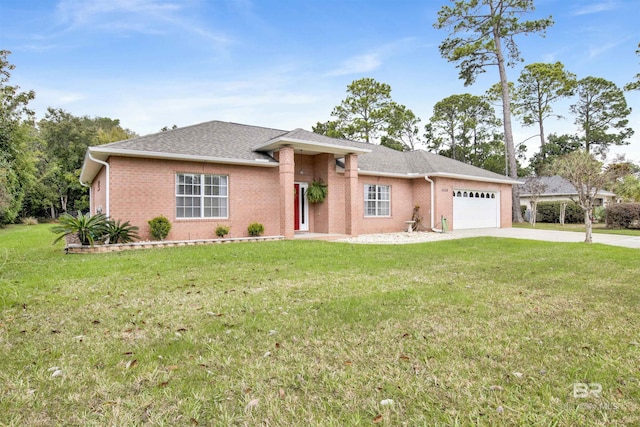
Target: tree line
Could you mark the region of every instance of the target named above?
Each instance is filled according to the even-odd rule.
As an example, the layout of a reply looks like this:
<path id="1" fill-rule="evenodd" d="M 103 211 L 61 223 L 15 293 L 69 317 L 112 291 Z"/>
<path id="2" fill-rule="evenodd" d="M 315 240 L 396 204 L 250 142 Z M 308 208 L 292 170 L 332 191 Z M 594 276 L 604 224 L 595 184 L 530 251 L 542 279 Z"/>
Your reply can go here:
<path id="1" fill-rule="evenodd" d="M 57 218 L 60 213 L 87 210 L 89 206 L 88 190 L 79 183 L 79 176 L 86 152 L 88 147 L 126 139 L 136 136 L 134 132 L 122 127 L 118 119 L 102 117 L 75 116 L 59 108 L 49 108 L 43 119 L 36 120 L 35 115 L 28 105 L 35 97 L 34 91 L 21 91 L 20 87 L 10 84 L 11 73 L 16 67 L 9 62 L 10 50 L 0 50 L 0 225 L 12 223 L 25 217 Z"/>
<path id="2" fill-rule="evenodd" d="M 325 122 L 317 122 L 312 131 L 324 135 L 370 143 L 378 142 L 383 145 L 403 152 L 423 148 L 453 159 L 499 173 L 508 175 L 508 164 L 505 160 L 505 149 L 503 125 L 494 108 L 495 102 L 501 100 L 500 85 L 493 86 L 482 96 L 467 93 L 451 95 L 437 102 L 433 108 L 433 114 L 421 132 L 419 125 L 421 121 L 410 109 L 392 100 L 390 85 L 363 77 L 347 86 L 348 96 L 330 113 L 336 119 Z M 523 126 L 536 126 L 539 133 L 531 138 L 539 138 L 540 145 L 528 168 L 522 167 L 526 146 L 516 143 L 518 176 L 523 176 L 532 173 L 541 174 L 555 157 L 580 149 L 605 157 L 611 146 L 628 144 L 634 132 L 628 125 L 629 108 L 622 90 L 613 83 L 603 78 L 589 76 L 579 80 L 559 62 L 551 63 L 534 63 L 525 66 L 516 84 L 510 84 L 511 112 Z M 554 103 L 567 98 L 575 98 L 569 109 L 580 132 L 573 134 L 545 134 L 544 125 L 548 119 L 561 116 L 554 111 Z"/>
<path id="3" fill-rule="evenodd" d="M 460 0 L 444 6 L 439 11 L 435 28 L 448 30 L 449 34 L 439 46 L 441 55 L 457 67 L 466 87 L 474 84 L 477 76 L 492 67 L 497 67 L 499 83 L 487 89 L 484 95 L 478 96 L 467 93 L 452 95 L 436 103 L 422 135 L 418 127 L 420 121 L 410 109 L 393 101 L 390 96 L 391 86 L 368 78 L 356 80 L 347 87 L 348 96 L 330 114 L 335 119 L 314 125 L 313 131 L 331 136 L 371 142 L 372 136 L 378 136 L 381 144 L 403 151 L 412 150 L 419 146 L 454 159 L 509 176 L 514 179 L 527 175 L 549 173 L 554 160 L 581 149 L 590 156 L 594 154 L 604 158 L 612 145 L 626 145 L 634 132 L 629 126 L 628 117 L 631 111 L 626 102 L 624 90 L 640 90 L 640 73 L 622 89 L 612 82 L 601 77 L 588 76 L 580 79 L 565 69 L 562 63 L 533 63 L 525 66 L 516 82 L 508 80 L 507 68 L 524 61 L 516 42 L 517 35 L 543 34 L 554 22 L 551 16 L 536 20 L 523 20 L 524 16 L 534 10 L 534 0 Z M 560 99 L 574 98 L 569 110 L 579 130 L 576 134 L 545 135 L 545 122 L 552 117 L 560 117 L 552 108 Z M 527 169 L 522 167 L 526 147 L 513 141 L 512 117 L 516 118 L 525 126 L 537 126 L 540 144 Z M 512 204 L 513 221 L 522 222 L 518 189 L 514 185 Z M 635 169 L 636 173 L 616 180 L 616 186 L 626 180 L 627 187 L 634 187 L 638 181 L 636 165 L 630 165 L 627 169 Z M 494 107 L 496 103 L 501 114 L 499 118 Z M 640 54 L 640 45 L 635 54 Z"/>

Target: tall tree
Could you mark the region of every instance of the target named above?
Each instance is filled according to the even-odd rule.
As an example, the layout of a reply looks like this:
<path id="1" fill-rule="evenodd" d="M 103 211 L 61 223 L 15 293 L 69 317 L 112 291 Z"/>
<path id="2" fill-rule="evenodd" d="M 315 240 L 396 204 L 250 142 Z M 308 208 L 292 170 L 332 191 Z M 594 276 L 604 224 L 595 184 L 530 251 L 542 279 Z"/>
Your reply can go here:
<path id="1" fill-rule="evenodd" d="M 396 141 L 401 144 L 403 151 L 412 151 L 416 149 L 421 142 L 419 133 L 420 131 L 418 125 L 421 119 L 414 114 L 410 109 L 403 105 L 392 102 L 390 106 L 386 131 L 387 135 L 386 140 L 390 139 Z M 382 141 L 383 145 L 386 143 Z"/>
<path id="2" fill-rule="evenodd" d="M 585 236 L 585 242 L 592 243 L 592 216 L 597 193 L 605 188 L 605 187 L 611 180 L 611 176 L 607 171 L 603 169 L 603 164 L 595 159 L 592 154 L 585 151 L 579 150 L 558 158 L 553 162 L 552 171 L 556 174 L 566 179 L 576 188 L 577 198 L 573 200 L 584 210 Z"/>
<path id="3" fill-rule="evenodd" d="M 81 200 L 86 191 L 80 184 L 78 179 L 83 160 L 88 146 L 97 145 L 97 130 L 86 126 L 81 117 L 77 117 L 61 109 L 49 108 L 44 119 L 39 122 L 42 137 L 45 143 L 48 167 L 48 186 L 55 189 L 57 196 L 56 207 L 63 212 L 70 210 L 78 210 L 85 207 L 75 202 Z"/>
<path id="4" fill-rule="evenodd" d="M 77 117 L 61 109 L 49 108 L 44 119 L 39 122 L 45 157 L 40 160 L 39 169 L 43 171 L 41 182 L 50 189 L 54 189 L 57 195 L 57 199 L 51 209 L 66 212 L 72 210 L 81 210 L 88 208 L 87 190 L 79 184 L 79 176 L 86 151 L 88 147 L 126 139 L 136 136 L 134 132 L 121 127 L 119 120 L 101 117 L 92 118 L 85 116 Z"/>
<path id="5" fill-rule="evenodd" d="M 341 132 L 354 139 L 369 143 L 379 135 L 385 128 L 388 120 L 391 104 L 391 87 L 387 84 L 378 82 L 371 78 L 365 78 L 351 82 L 347 88 L 348 96 L 339 105 L 335 107 L 331 114 L 338 121 Z"/>
<path id="6" fill-rule="evenodd" d="M 353 81 L 347 88 L 348 96 L 337 106 L 333 110 L 331 114 L 336 120 L 324 122 L 318 122 L 312 128 L 314 132 L 332 137 L 350 139 L 370 143 L 379 141 L 384 145 L 402 151 L 414 148 L 419 141 L 417 124 L 420 120 L 412 111 L 403 105 L 395 103 L 391 97 L 391 87 L 387 84 L 378 82 L 370 77 Z"/>
<path id="7" fill-rule="evenodd" d="M 551 18 L 529 21 L 521 21 L 519 16 L 534 10 L 533 0 L 456 0 L 452 6 L 443 6 L 438 13 L 438 20 L 433 26 L 438 29 L 447 28 L 451 29 L 450 35 L 439 46 L 442 56 L 452 62 L 458 62 L 459 74 L 465 85 L 472 85 L 479 73 L 485 72 L 487 66 L 497 66 L 502 90 L 503 118 L 505 141 L 509 162 L 510 176 L 517 179 L 517 165 L 511 120 L 511 110 L 508 81 L 506 67 L 521 61 L 520 52 L 514 40 L 515 36 L 522 34 L 543 33 L 553 22 Z M 513 221 L 522 222 L 518 189 L 514 185 L 513 190 L 512 211 Z"/>
<path id="8" fill-rule="evenodd" d="M 427 138 L 429 141 L 429 149 L 433 150 L 442 155 L 447 150 L 450 158 L 457 160 L 457 138 L 461 121 L 458 120 L 459 100 L 464 95 L 453 95 L 438 102 L 434 106 L 434 112 L 427 127 L 424 127 L 428 134 Z"/>
<path id="9" fill-rule="evenodd" d="M 518 85 L 516 89 L 516 101 L 514 105 L 514 114 L 521 117 L 523 125 L 530 126 L 537 124 L 539 133 L 541 148 L 545 145 L 545 138 L 544 121 L 548 118 L 554 116 L 560 118 L 562 117 L 553 113 L 552 104 L 561 98 L 573 95 L 577 82 L 576 76 L 565 70 L 563 63 L 557 62 L 552 64 L 548 63 L 535 63 L 525 66 L 518 79 Z"/>
<path id="10" fill-rule="evenodd" d="M 463 94 L 450 96 L 436 103 L 433 109 L 434 113 L 430 120 L 431 142 L 429 148 L 445 156 L 467 163 L 482 167 L 486 149 L 492 147 L 492 142 L 496 133 L 496 129 L 500 124 L 491 105 L 482 97 L 468 94 Z"/>
<path id="11" fill-rule="evenodd" d="M 317 122 L 315 126 L 312 126 L 312 132 L 328 136 L 334 138 L 344 139 L 348 138 L 340 128 L 340 123 L 337 121 L 328 121 L 324 122 Z"/>
<path id="12" fill-rule="evenodd" d="M 534 154 L 530 162 L 530 166 L 538 177 L 539 176 L 550 175 L 549 167 L 553 162 L 557 158 L 578 150 L 582 149 L 582 144 L 578 137 L 573 135 L 564 135 L 550 134 L 547 141 L 544 146 L 540 147 L 540 151 Z"/>
<path id="13" fill-rule="evenodd" d="M 633 90 L 640 90 L 640 73 L 637 73 L 635 77 L 635 81 L 633 81 L 625 85 L 624 89 L 628 91 Z M 640 55 L 640 44 L 639 42 L 637 51 L 636 52 L 637 55 Z"/>
<path id="14" fill-rule="evenodd" d="M 625 145 L 629 143 L 628 139 L 635 133 L 628 125 L 627 117 L 631 111 L 627 104 L 623 91 L 612 82 L 602 78 L 592 77 L 587 77 L 580 80 L 577 87 L 578 100 L 575 104 L 571 105 L 570 110 L 576 117 L 575 122 L 581 129 L 581 139 L 588 154 L 593 146 L 597 146 L 596 152 L 602 155 L 606 154 L 610 145 Z"/>
<path id="15" fill-rule="evenodd" d="M 19 86 L 8 85 L 11 75 L 11 71 L 15 69 L 15 65 L 11 64 L 7 59 L 11 52 L 7 50 L 0 50 L 0 225 L 13 222 L 18 216 L 26 190 L 33 181 L 34 170 L 29 151 L 26 148 L 30 134 L 30 129 L 33 129 L 33 119 L 34 113 L 28 107 L 28 103 L 36 97 L 34 91 L 21 92 Z"/>

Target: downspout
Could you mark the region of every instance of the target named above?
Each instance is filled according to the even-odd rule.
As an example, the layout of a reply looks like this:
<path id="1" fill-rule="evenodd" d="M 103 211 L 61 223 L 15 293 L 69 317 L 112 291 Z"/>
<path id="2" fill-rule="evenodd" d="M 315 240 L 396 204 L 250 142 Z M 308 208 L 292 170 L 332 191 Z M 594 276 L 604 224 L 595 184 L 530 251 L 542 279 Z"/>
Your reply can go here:
<path id="1" fill-rule="evenodd" d="M 441 233 L 444 231 L 441 229 L 437 229 L 433 227 L 435 227 L 434 214 L 435 216 L 434 209 L 434 203 L 435 199 L 434 190 L 434 181 L 431 180 L 428 176 L 429 175 L 425 175 L 425 180 L 430 183 L 431 188 L 430 191 L 430 229 L 435 232 Z"/>
<path id="2" fill-rule="evenodd" d="M 88 154 L 88 158 L 92 161 L 105 166 L 106 170 L 106 184 L 105 182 L 106 190 L 105 214 L 108 218 L 110 215 L 110 187 L 109 182 L 110 170 L 110 166 L 107 162 L 94 158 L 91 153 L 89 148 Z M 93 204 L 93 194 L 90 190 L 90 206 L 94 205 Z M 84 186 L 89 186 L 81 181 L 79 181 Z"/>

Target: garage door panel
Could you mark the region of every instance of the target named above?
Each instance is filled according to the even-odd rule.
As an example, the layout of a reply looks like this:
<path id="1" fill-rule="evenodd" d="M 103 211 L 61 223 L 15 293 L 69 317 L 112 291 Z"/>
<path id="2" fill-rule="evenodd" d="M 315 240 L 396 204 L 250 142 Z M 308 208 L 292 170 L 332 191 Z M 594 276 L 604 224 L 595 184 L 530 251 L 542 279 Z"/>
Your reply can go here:
<path id="1" fill-rule="evenodd" d="M 474 192 L 474 197 L 468 197 L 470 192 L 464 191 L 456 191 L 456 197 L 453 198 L 453 229 L 460 229 L 485 228 L 495 228 L 499 227 L 498 197 L 495 193 L 487 192 Z M 480 196 L 484 195 L 486 197 L 475 197 L 476 193 Z M 494 198 L 490 198 L 492 194 Z"/>

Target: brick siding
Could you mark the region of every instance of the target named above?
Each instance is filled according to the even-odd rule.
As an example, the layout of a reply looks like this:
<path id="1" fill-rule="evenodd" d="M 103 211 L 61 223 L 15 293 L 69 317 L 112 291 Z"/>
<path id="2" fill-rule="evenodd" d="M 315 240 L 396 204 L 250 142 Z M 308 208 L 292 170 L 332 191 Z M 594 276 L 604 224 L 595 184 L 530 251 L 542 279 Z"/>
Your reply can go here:
<path id="1" fill-rule="evenodd" d="M 283 235 L 288 238 L 293 237 L 293 183 L 322 179 L 328 186 L 328 197 L 323 203 L 309 204 L 309 231 L 319 233 L 360 234 L 394 232 L 406 229 L 405 221 L 411 220 L 415 205 L 421 206 L 419 212 L 426 227 L 430 227 L 430 214 L 433 207 L 436 224 L 443 215 L 449 222 L 450 229 L 454 229 L 452 196 L 454 188 L 500 191 L 501 227 L 511 227 L 511 185 L 443 178 L 434 178 L 435 207 L 430 206 L 431 186 L 423 177 L 409 179 L 362 175 L 357 174 L 357 158 L 355 154 L 346 164 L 346 171 L 337 171 L 333 154 L 302 155 L 293 153 L 293 149 L 285 147 L 275 156 L 287 158 L 279 167 L 262 167 L 112 156 L 107 160 L 110 164 L 110 214 L 112 218 L 130 222 L 140 228 L 141 240 L 151 239 L 147 221 L 159 215 L 165 215 L 173 225 L 167 240 L 194 240 L 215 238 L 216 225 L 230 225 L 230 238 L 246 237 L 248 224 L 259 221 L 265 228 L 265 236 Z M 229 217 L 224 219 L 176 219 L 176 175 L 179 173 L 228 175 Z M 364 184 L 388 185 L 391 189 L 391 215 L 387 217 L 366 217 L 364 213 Z M 104 167 L 92 182 L 92 214 L 101 206 L 106 214 L 106 175 Z M 281 188 L 283 182 L 289 188 Z"/>

